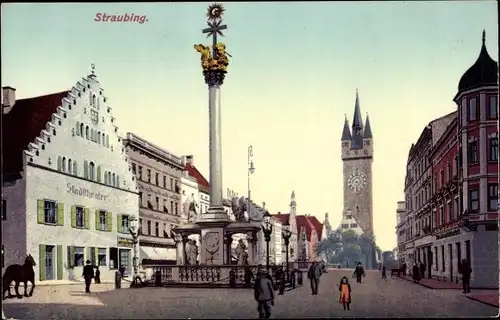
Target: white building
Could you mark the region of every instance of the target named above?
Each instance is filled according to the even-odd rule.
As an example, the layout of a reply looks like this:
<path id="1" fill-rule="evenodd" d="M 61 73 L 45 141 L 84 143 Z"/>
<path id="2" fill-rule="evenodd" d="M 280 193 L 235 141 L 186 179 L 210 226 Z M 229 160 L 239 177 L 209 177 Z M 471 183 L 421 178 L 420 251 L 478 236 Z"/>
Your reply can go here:
<path id="1" fill-rule="evenodd" d="M 182 215 L 181 219 L 183 224 L 196 222 L 198 215 L 200 212 L 200 206 L 199 202 L 200 198 L 199 194 L 198 185 L 196 178 L 190 176 L 187 170 L 184 170 L 180 180 L 181 182 L 181 198 L 182 210 L 181 208 Z"/>
<path id="2" fill-rule="evenodd" d="M 358 223 L 349 210 L 344 210 L 342 219 L 337 229 L 338 230 L 342 232 L 344 232 L 348 230 L 352 230 L 354 232 L 359 236 L 363 235 L 363 230 L 359 225 Z"/>
<path id="3" fill-rule="evenodd" d="M 31 254 L 37 263 L 35 270 L 36 281 L 80 278 L 86 259 L 101 267 L 101 279 L 113 278 L 115 269 L 123 265 L 129 273 L 132 268 L 132 243 L 128 229 L 130 216 L 138 216 L 139 200 L 135 179 L 130 170 L 130 165 L 123 149 L 111 108 L 93 71 L 89 76 L 81 79 L 68 90 L 38 97 L 15 100 L 15 89 L 3 88 L 3 181 L 2 199 L 5 205 L 6 213 L 2 225 L 2 240 L 5 250 L 5 266 L 23 263 L 27 254 Z"/>
<path id="4" fill-rule="evenodd" d="M 195 178 L 198 184 L 198 192 L 199 198 L 198 202 L 199 206 L 199 213 L 203 213 L 207 212 L 210 205 L 210 186 L 209 182 L 194 165 L 194 155 L 188 155 L 182 157 L 184 163 L 185 169 L 191 177 Z"/>
<path id="5" fill-rule="evenodd" d="M 404 263 L 408 263 L 406 260 L 406 253 L 405 244 L 408 239 L 407 233 L 406 232 L 408 228 L 406 216 L 406 206 L 405 201 L 397 201 L 397 208 L 396 212 L 397 218 L 396 232 L 397 236 L 397 254 L 395 254 L 395 258 L 398 262 L 401 267 Z"/>

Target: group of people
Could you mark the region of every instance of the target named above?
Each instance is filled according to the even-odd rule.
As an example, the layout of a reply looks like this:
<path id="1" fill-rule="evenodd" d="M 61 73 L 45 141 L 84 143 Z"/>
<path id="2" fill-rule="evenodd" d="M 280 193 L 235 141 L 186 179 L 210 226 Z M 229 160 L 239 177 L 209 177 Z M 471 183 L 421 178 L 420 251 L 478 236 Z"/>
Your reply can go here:
<path id="1" fill-rule="evenodd" d="M 470 262 L 466 259 L 462 259 L 458 266 L 458 273 L 461 274 L 461 277 L 463 289 L 463 293 L 470 293 L 470 282 L 472 271 L 472 267 L 471 269 Z M 415 283 L 417 283 L 425 278 L 425 271 L 426 267 L 422 262 L 414 264 L 412 268 L 412 277 Z M 407 266 L 405 262 L 401 267 L 401 271 L 404 276 L 406 276 Z M 428 277 L 431 278 L 431 276 L 429 273 Z"/>
<path id="2" fill-rule="evenodd" d="M 90 292 L 90 288 L 92 281 L 93 278 L 94 280 L 96 285 L 101 283 L 99 266 L 92 266 L 90 260 L 86 260 L 86 264 L 83 269 L 82 276 L 84 278 L 85 284 L 85 293 L 92 293 Z M 118 272 L 119 272 L 121 276 L 122 278 L 125 272 L 125 268 L 123 266 L 119 268 Z M 94 269 L 95 267 L 95 271 L 94 273 Z"/>
<path id="3" fill-rule="evenodd" d="M 270 319 L 272 306 L 274 306 L 274 287 L 272 279 L 268 271 L 259 265 L 254 287 L 254 295 L 258 305 L 259 319 Z M 312 262 L 308 270 L 307 275 L 309 280 L 312 295 L 318 295 L 319 284 L 322 274 L 327 272 L 325 262 Z M 351 286 L 347 277 L 343 276 L 341 280 L 338 289 L 340 294 L 339 299 L 339 303 L 343 305 L 344 310 L 350 310 L 351 298 Z M 359 261 L 353 275 L 357 279 L 357 283 L 361 283 L 363 277 L 365 277 L 365 272 L 363 267 Z"/>

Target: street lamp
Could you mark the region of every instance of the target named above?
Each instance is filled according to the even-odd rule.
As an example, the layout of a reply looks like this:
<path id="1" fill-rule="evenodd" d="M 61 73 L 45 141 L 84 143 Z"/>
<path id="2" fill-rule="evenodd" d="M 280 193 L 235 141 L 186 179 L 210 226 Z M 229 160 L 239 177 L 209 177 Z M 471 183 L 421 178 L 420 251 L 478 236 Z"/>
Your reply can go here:
<path id="1" fill-rule="evenodd" d="M 287 222 L 283 224 L 282 229 L 282 237 L 283 237 L 286 249 L 286 280 L 288 283 L 289 279 L 289 244 L 290 238 L 292 234 L 290 230 L 290 226 L 289 222 Z"/>
<path id="2" fill-rule="evenodd" d="M 271 217 L 271 216 L 267 210 L 266 211 L 263 216 L 264 220 L 263 229 L 266 245 L 266 269 L 269 270 L 269 243 L 271 239 L 272 230 Z"/>
<path id="3" fill-rule="evenodd" d="M 133 276 L 133 280 L 131 284 L 131 288 L 136 286 L 140 283 L 142 283 L 142 279 L 141 281 L 139 274 L 138 276 L 138 261 L 137 253 L 138 235 L 139 225 L 138 218 L 135 216 L 131 216 L 129 222 L 129 231 L 133 239 L 133 272 L 134 272 Z"/>
<path id="4" fill-rule="evenodd" d="M 251 144 L 248 148 L 248 188 L 247 207 L 247 211 L 248 219 L 250 219 L 250 214 L 251 196 L 250 177 L 255 171 L 255 169 L 253 161 L 253 149 Z"/>

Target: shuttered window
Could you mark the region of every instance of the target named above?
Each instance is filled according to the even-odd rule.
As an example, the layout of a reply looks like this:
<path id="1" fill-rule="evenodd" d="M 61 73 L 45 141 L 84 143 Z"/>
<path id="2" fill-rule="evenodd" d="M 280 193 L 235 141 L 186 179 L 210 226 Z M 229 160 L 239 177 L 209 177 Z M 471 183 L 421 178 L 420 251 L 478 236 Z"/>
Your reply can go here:
<path id="1" fill-rule="evenodd" d="M 37 202 L 37 222 L 41 224 L 55 225 L 64 226 L 64 204 L 60 202 L 58 203 L 55 201 L 50 200 L 38 199 Z"/>

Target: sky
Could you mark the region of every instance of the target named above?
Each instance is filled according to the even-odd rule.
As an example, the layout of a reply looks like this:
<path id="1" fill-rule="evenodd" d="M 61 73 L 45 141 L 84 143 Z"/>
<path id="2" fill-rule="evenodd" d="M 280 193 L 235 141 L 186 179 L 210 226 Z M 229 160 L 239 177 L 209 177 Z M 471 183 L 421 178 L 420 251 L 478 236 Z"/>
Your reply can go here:
<path id="1" fill-rule="evenodd" d="M 377 243 L 383 250 L 392 250 L 396 245 L 396 202 L 404 199 L 403 186 L 409 148 L 429 121 L 455 110 L 454 97 L 460 77 L 475 61 L 480 51 L 482 30 L 486 30 L 486 43 L 490 55 L 498 62 L 497 6 L 495 1 L 454 1 L 354 2 L 267 2 L 223 3 L 226 10 L 224 20 L 228 27 L 223 40 L 232 57 L 222 90 L 222 138 L 224 194 L 228 187 L 242 195 L 247 195 L 248 146 L 253 145 L 255 172 L 251 178 L 252 199 L 258 203 L 265 202 L 269 212 L 288 212 L 291 192 L 295 189 L 298 214 L 314 214 L 322 222 L 327 211 L 334 228 L 340 223 L 343 206 L 343 184 L 340 140 L 345 113 L 352 122 L 356 88 L 359 92 L 362 115 L 369 114 L 374 140 L 374 161 L 373 166 L 374 226 Z M 194 50 L 193 44 L 212 44 L 201 31 L 206 25 L 206 8 L 210 3 L 75 4 L 2 4 L 1 37 L 2 86 L 16 87 L 17 98 L 27 98 L 68 89 L 90 72 L 90 65 L 95 63 L 95 70 L 122 133 L 132 132 L 177 155 L 194 154 L 194 164 L 209 178 L 208 127 L 208 91 L 203 79 L 199 53 Z M 145 15 L 145 23 L 95 22 L 97 13 Z"/>

